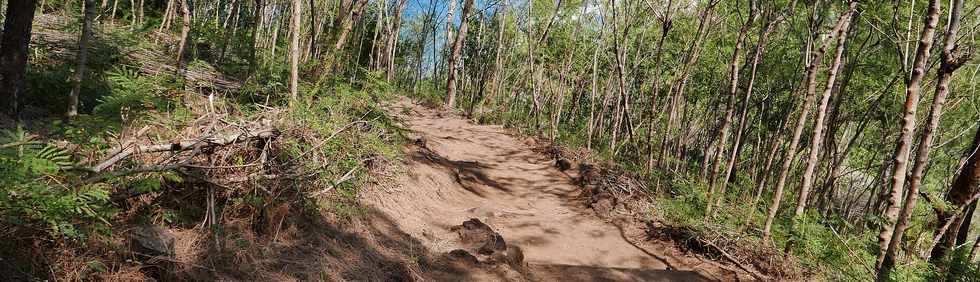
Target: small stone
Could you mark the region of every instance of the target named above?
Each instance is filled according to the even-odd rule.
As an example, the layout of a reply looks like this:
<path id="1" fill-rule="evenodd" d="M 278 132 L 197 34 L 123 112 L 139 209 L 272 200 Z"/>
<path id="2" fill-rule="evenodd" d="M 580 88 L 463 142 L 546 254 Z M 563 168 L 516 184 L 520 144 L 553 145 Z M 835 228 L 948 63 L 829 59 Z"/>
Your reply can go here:
<path id="1" fill-rule="evenodd" d="M 495 232 L 494 232 L 491 237 L 482 244 L 478 250 L 478 254 L 489 255 L 493 254 L 496 252 L 507 250 L 507 246 L 502 236 Z"/>
<path id="2" fill-rule="evenodd" d="M 473 255 L 466 251 L 461 249 L 455 249 L 444 255 L 444 258 L 451 262 L 457 263 L 461 263 L 469 265 L 475 265 L 479 263 L 478 259 Z"/>
<path id="3" fill-rule="evenodd" d="M 160 257 L 170 259 L 175 258 L 175 243 L 176 239 L 174 235 L 166 229 L 156 226 L 142 226 L 135 229 L 131 235 L 131 243 L 132 249 L 139 257 Z"/>

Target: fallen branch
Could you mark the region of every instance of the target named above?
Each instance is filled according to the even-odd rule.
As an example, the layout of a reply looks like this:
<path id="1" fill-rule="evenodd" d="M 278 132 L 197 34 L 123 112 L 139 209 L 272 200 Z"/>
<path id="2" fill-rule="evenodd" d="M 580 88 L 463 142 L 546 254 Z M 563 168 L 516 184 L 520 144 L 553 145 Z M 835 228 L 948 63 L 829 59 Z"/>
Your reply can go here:
<path id="1" fill-rule="evenodd" d="M 93 183 L 100 182 L 107 179 L 141 173 L 152 172 L 157 172 L 173 170 L 178 168 L 182 166 L 178 164 L 179 165 L 157 165 L 141 167 L 135 169 L 115 171 L 109 172 L 110 173 L 99 174 L 89 178 L 85 179 L 82 183 Z"/>
<path id="2" fill-rule="evenodd" d="M 328 187 L 312 194 L 311 197 L 316 197 L 332 190 L 337 186 L 341 184 L 354 178 L 354 177 L 353 173 L 359 168 L 356 166 L 350 170 Z"/>
<path id="3" fill-rule="evenodd" d="M 711 247 L 715 249 L 724 257 L 733 263 L 741 269 L 747 272 L 755 278 L 762 281 L 770 281 L 774 279 L 759 273 L 748 267 L 731 255 L 724 250 L 708 240 L 696 239 L 705 245 Z"/>
<path id="4" fill-rule="evenodd" d="M 198 150 L 212 147 L 229 145 L 255 139 L 267 139 L 272 138 L 278 135 L 278 131 L 271 127 L 263 127 L 261 128 L 241 131 L 220 136 L 207 137 L 195 139 L 188 139 L 167 143 L 129 146 L 121 150 L 115 149 L 118 153 L 115 154 L 92 167 L 92 171 L 97 173 L 105 170 L 115 164 L 131 156 L 136 153 L 146 153 L 176 151 L 193 150 Z"/>

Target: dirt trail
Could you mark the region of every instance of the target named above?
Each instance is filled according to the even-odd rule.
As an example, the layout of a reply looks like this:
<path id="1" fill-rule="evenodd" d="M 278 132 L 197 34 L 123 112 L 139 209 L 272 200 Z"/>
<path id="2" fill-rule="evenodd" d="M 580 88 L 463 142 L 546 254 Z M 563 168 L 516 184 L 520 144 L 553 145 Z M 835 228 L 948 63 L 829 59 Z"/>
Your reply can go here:
<path id="1" fill-rule="evenodd" d="M 447 252 L 457 248 L 453 240 L 456 236 L 450 228 L 470 218 L 476 218 L 486 223 L 503 236 L 508 244 L 520 246 L 535 280 L 555 280 L 592 281 L 596 280 L 647 281 L 735 280 L 740 276 L 711 262 L 685 256 L 675 249 L 663 254 L 655 254 L 668 249 L 665 244 L 640 246 L 623 229 L 600 218 L 578 198 L 580 188 L 573 183 L 574 171 L 560 173 L 551 157 L 533 151 L 534 143 L 531 139 L 515 137 L 499 126 L 475 125 L 462 118 L 440 114 L 402 100 L 393 106 L 393 112 L 399 113 L 415 136 L 423 136 L 429 152 L 415 148 L 407 149 L 406 170 L 398 179 L 399 187 L 365 194 L 367 202 L 392 218 L 403 231 L 418 239 L 434 252 Z"/>

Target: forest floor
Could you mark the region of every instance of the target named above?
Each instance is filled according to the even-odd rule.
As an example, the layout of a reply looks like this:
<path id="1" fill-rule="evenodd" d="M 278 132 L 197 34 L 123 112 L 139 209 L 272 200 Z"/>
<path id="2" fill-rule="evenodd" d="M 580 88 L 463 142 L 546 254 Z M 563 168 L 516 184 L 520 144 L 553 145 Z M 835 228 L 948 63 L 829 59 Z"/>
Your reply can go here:
<path id="1" fill-rule="evenodd" d="M 419 241 L 434 253 L 447 253 L 456 249 L 465 249 L 459 224 L 473 218 L 480 220 L 497 232 L 509 246 L 517 245 L 523 252 L 523 264 L 517 267 L 489 266 L 483 262 L 446 273 L 456 278 L 465 277 L 469 280 L 613 281 L 726 281 L 751 280 L 751 276 L 729 265 L 682 251 L 674 242 L 652 239 L 639 227 L 598 214 L 582 197 L 582 188 L 576 184 L 577 168 L 561 171 L 556 167 L 554 158 L 538 150 L 543 145 L 531 138 L 519 136 L 500 126 L 475 124 L 460 116 L 422 107 L 403 98 L 390 107 L 390 111 L 404 122 L 416 144 L 405 147 L 404 173 L 397 177 L 395 187 L 374 189 L 362 192 L 364 202 L 395 222 L 398 228 Z"/>

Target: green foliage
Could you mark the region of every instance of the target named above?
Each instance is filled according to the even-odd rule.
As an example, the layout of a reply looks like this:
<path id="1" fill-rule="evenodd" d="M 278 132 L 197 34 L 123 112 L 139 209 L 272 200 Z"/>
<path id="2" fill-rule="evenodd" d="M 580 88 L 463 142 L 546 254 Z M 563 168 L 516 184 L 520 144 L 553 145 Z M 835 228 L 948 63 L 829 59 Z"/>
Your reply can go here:
<path id="1" fill-rule="evenodd" d="M 420 84 L 417 90 L 405 93 L 410 97 L 419 102 L 423 105 L 430 108 L 435 108 L 443 106 L 445 103 L 445 91 L 434 85 L 433 83 L 427 81 Z"/>
<path id="2" fill-rule="evenodd" d="M 66 176 L 60 172 L 75 165 L 68 151 L 33 139 L 22 130 L 3 130 L 0 139 L 0 185 L 0 212 L 5 219 L 19 224 L 43 224 L 52 235 L 73 238 L 85 237 L 91 232 L 107 225 L 114 212 L 109 203 L 109 195 L 110 187 L 106 184 L 97 183 L 89 184 L 83 183 L 72 187 L 64 185 Z"/>
<path id="3" fill-rule="evenodd" d="M 288 116 L 290 124 L 302 126 L 302 130 L 308 132 L 297 136 L 286 136 L 284 141 L 287 146 L 283 158 L 289 160 L 302 157 L 321 156 L 298 164 L 308 171 L 316 172 L 317 178 L 303 186 L 312 191 L 334 189 L 338 197 L 329 197 L 318 205 L 344 217 L 361 214 L 360 209 L 356 202 L 358 188 L 369 170 L 365 165 L 398 157 L 397 144 L 401 144 L 403 137 L 402 130 L 380 105 L 392 98 L 391 91 L 386 83 L 368 73 L 368 78 L 359 80 L 357 85 L 338 83 L 329 87 L 321 84 L 301 85 L 302 96 L 293 106 Z M 352 179 L 344 179 L 346 174 L 351 174 Z"/>
<path id="4" fill-rule="evenodd" d="M 109 95 L 99 98 L 98 104 L 94 109 L 94 113 L 109 118 L 126 120 L 130 119 L 134 116 L 144 114 L 145 110 L 160 108 L 165 107 L 164 100 L 155 95 L 154 89 L 157 89 L 160 81 L 151 77 L 141 75 L 135 70 L 124 67 L 118 67 L 107 72 L 106 76 L 112 87 L 112 91 Z"/>
<path id="5" fill-rule="evenodd" d="M 946 281 L 961 282 L 971 282 L 980 280 L 980 263 L 972 261 L 969 258 L 970 248 L 971 244 L 967 244 L 966 247 L 960 248 L 952 254 L 952 258 L 947 267 L 947 272 Z M 932 280 L 941 280 L 939 279 L 935 279 L 938 274 L 935 274 Z M 927 265 L 924 267 L 932 267 Z"/>

